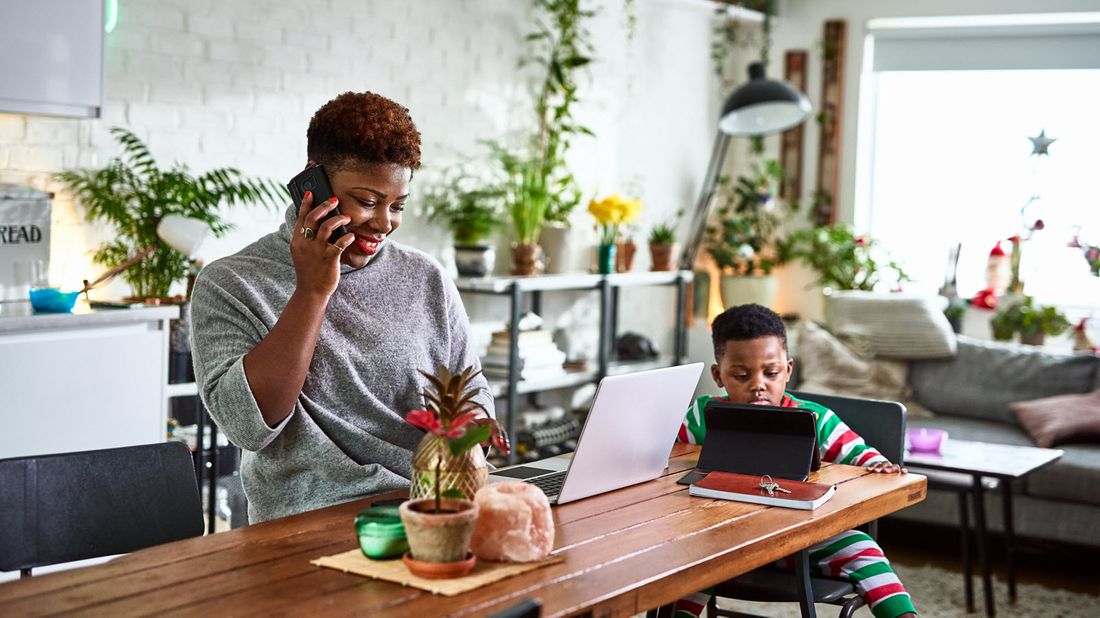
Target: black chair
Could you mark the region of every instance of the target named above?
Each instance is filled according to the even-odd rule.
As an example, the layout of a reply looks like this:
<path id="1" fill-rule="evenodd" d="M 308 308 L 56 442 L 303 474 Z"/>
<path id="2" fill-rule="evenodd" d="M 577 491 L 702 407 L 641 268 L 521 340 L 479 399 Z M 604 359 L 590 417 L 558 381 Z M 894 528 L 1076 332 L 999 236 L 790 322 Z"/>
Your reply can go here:
<path id="1" fill-rule="evenodd" d="M 0 460 L 0 571 L 20 570 L 23 576 L 29 576 L 33 567 L 125 553 L 168 542 L 203 535 L 202 510 L 190 450 L 181 442 L 166 442 L 156 444 Z"/>
<path id="2" fill-rule="evenodd" d="M 815 611 L 807 596 L 815 602 L 841 605 L 840 618 L 848 618 L 865 603 L 849 580 L 822 576 L 808 576 L 808 552 L 804 550 L 794 555 L 796 569 L 794 573 L 774 567 L 763 567 L 715 586 L 708 604 L 708 616 L 747 616 L 747 614 L 718 609 L 715 598 L 719 596 L 749 601 L 772 602 L 800 602 L 803 616 L 815 616 Z M 902 464 L 904 456 L 906 417 L 906 406 L 895 402 L 793 392 L 794 397 L 819 403 L 833 410 L 847 425 L 892 462 Z M 869 522 L 867 532 L 874 538 L 877 533 L 877 522 Z"/>

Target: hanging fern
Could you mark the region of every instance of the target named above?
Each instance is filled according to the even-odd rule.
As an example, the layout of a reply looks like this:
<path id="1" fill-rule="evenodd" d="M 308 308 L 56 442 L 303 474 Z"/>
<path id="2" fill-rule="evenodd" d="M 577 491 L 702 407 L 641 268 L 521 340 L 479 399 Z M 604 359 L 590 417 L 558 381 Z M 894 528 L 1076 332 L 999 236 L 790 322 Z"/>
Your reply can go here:
<path id="1" fill-rule="evenodd" d="M 221 237 L 233 227 L 222 220 L 218 206 L 262 204 L 275 207 L 285 200 L 285 190 L 272 180 L 247 178 L 236 168 L 219 168 L 194 177 L 186 165 L 178 163 L 168 170 L 162 170 L 144 143 L 130 131 L 115 126 L 111 132 L 122 147 L 124 152 L 100 170 L 76 170 L 57 173 L 55 178 L 73 194 L 76 200 L 87 208 L 87 217 L 90 221 L 107 222 L 115 228 L 116 238 L 100 247 L 93 257 L 95 262 L 111 269 L 151 245 L 157 248 L 144 259 L 121 274 L 139 298 L 166 298 L 172 284 L 185 278 L 188 258 L 158 240 L 156 229 L 162 218 L 173 213 L 206 222 L 215 237 Z"/>

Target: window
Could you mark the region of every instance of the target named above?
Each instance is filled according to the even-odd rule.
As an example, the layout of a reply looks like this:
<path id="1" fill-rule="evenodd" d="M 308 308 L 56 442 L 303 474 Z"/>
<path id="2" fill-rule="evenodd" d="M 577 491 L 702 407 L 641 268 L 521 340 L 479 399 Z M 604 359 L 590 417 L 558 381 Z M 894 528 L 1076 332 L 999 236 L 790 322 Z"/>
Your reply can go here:
<path id="1" fill-rule="evenodd" d="M 864 107 L 861 119 L 860 172 L 856 222 L 883 243 L 915 279 L 911 287 L 935 292 L 943 282 L 949 248 L 962 243 L 957 273 L 960 294 L 966 297 L 985 287 L 985 263 L 996 242 L 1022 232 L 1024 226 L 1041 218 L 1047 226 L 1024 245 L 1022 271 L 1027 293 L 1043 303 L 1084 306 L 1100 305 L 1100 278 L 1090 276 L 1081 251 L 1066 246 L 1076 232 L 1100 245 L 1100 111 L 1100 67 L 1079 66 L 1100 61 L 1098 52 L 1083 61 L 1073 54 L 1100 43 L 1100 29 L 1086 29 L 1081 36 L 1050 37 L 1048 26 L 1031 30 L 1017 26 L 996 36 L 980 29 L 960 28 L 921 34 L 889 32 L 869 45 L 873 61 L 862 82 Z M 1032 155 L 1032 138 L 1042 130 L 1055 139 L 1046 156 Z M 1069 41 L 1059 54 L 1059 40 Z"/>

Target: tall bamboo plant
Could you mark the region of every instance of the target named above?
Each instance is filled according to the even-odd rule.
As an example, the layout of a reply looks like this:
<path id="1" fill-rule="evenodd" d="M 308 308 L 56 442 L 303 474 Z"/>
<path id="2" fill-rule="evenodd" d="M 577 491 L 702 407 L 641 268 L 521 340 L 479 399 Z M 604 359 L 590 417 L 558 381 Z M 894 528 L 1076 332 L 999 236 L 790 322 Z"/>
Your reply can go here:
<path id="1" fill-rule="evenodd" d="M 586 0 L 533 0 L 539 13 L 536 30 L 525 36 L 531 50 L 520 66 L 534 65 L 541 69 L 535 97 L 535 130 L 523 148 L 516 152 L 497 144 L 489 144 L 509 179 L 506 188 L 509 198 L 509 207 L 519 244 L 536 243 L 539 233 L 545 221 L 567 222 L 569 215 L 581 200 L 581 193 L 564 159 L 574 137 L 578 135 L 593 135 L 592 131 L 578 123 L 572 112 L 578 100 L 578 70 L 592 63 L 593 43 L 584 21 L 595 15 L 595 11 L 583 7 Z"/>
<path id="2" fill-rule="evenodd" d="M 541 160 L 539 172 L 546 190 L 548 202 L 546 212 L 546 220 L 566 223 L 568 216 L 581 200 L 581 193 L 564 159 L 575 135 L 594 136 L 593 132 L 577 122 L 573 115 L 573 109 L 578 100 L 577 70 L 591 63 L 594 48 L 584 21 L 594 16 L 596 11 L 582 8 L 582 0 L 536 0 L 536 4 L 550 20 L 549 24 L 539 20 L 539 30 L 527 36 L 537 50 L 531 61 L 544 68 L 544 77 L 536 102 L 535 110 L 540 124 L 534 147 Z"/>
<path id="3" fill-rule="evenodd" d="M 58 173 L 55 177 L 87 210 L 88 220 L 110 223 L 115 229 L 115 238 L 101 246 L 93 256 L 95 263 L 112 268 L 149 247 L 156 247 L 147 257 L 120 274 L 138 298 L 166 298 L 172 284 L 187 277 L 188 258 L 160 241 L 157 235 L 157 227 L 163 216 L 175 214 L 205 222 L 217 238 L 232 229 L 232 225 L 223 221 L 218 211 L 219 205 L 281 204 L 286 192 L 272 180 L 246 177 L 234 167 L 214 169 L 196 177 L 185 164 L 176 163 L 169 169 L 161 169 L 145 144 L 130 131 L 115 126 L 111 132 L 124 151 L 100 170 L 71 170 Z"/>

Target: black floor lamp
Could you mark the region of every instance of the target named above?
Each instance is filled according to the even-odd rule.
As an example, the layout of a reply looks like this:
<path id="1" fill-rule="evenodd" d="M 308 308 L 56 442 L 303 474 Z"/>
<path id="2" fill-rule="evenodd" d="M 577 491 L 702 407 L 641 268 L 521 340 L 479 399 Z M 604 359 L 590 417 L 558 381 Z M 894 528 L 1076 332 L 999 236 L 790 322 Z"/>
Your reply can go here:
<path id="1" fill-rule="evenodd" d="M 700 195 L 693 212 L 688 239 L 684 246 L 680 259 L 680 269 L 692 270 L 695 258 L 702 243 L 717 181 L 719 177 L 731 136 L 763 136 L 783 131 L 801 124 L 810 114 L 812 107 L 807 97 L 789 84 L 767 79 L 763 65 L 757 61 L 748 67 L 749 80 L 730 94 L 722 107 L 716 138 Z"/>

